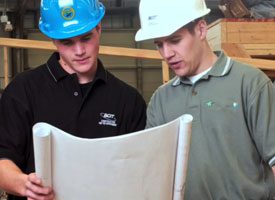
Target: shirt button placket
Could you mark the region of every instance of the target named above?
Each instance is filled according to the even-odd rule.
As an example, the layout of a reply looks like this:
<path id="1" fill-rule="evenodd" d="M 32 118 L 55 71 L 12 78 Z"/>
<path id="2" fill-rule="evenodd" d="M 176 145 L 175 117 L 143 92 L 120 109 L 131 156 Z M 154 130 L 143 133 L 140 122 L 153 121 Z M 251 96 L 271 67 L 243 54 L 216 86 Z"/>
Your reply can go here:
<path id="1" fill-rule="evenodd" d="M 198 121 L 200 118 L 200 101 L 198 95 L 198 93 L 195 86 L 193 84 L 191 91 L 191 95 L 189 101 L 189 107 L 188 109 L 192 114 L 194 118 L 194 123 Z"/>
<path id="2" fill-rule="evenodd" d="M 192 91 L 192 96 L 196 96 L 197 94 L 197 92 L 193 86 Z"/>
<path id="3" fill-rule="evenodd" d="M 79 93 L 75 91 L 74 93 L 74 97 L 75 95 L 76 97 L 80 94 Z"/>

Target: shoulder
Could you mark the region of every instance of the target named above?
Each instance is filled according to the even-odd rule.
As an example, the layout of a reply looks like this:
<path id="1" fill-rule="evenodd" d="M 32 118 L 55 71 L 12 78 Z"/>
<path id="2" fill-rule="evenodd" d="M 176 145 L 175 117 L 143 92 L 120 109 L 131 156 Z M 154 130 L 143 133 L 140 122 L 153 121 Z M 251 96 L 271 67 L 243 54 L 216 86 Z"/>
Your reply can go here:
<path id="1" fill-rule="evenodd" d="M 255 66 L 244 63 L 236 60 L 232 59 L 232 66 L 233 70 L 236 70 L 242 73 L 246 73 L 246 74 L 248 73 L 252 75 L 254 74 L 257 75 L 261 73 L 263 73 L 260 69 Z"/>
<path id="2" fill-rule="evenodd" d="M 20 83 L 24 83 L 36 81 L 39 81 L 42 75 L 44 75 L 44 73 L 42 73 L 46 70 L 46 66 L 45 65 L 41 65 L 32 69 L 27 70 L 16 75 L 14 79 L 11 82 L 11 84 L 18 84 L 18 82 Z"/>
<path id="3" fill-rule="evenodd" d="M 233 62 L 231 72 L 233 76 L 241 78 L 244 84 L 251 84 L 255 86 L 258 85 L 263 85 L 271 81 L 267 75 L 261 70 L 255 66 L 250 65 L 237 61 L 233 60 Z"/>
<path id="4" fill-rule="evenodd" d="M 178 82 L 180 81 L 179 77 L 176 76 L 167 82 L 159 86 L 155 91 L 153 95 L 153 96 L 158 95 L 164 95 L 164 96 L 173 91 L 176 89 L 177 89 Z"/>
<path id="5" fill-rule="evenodd" d="M 46 67 L 45 68 L 44 64 L 33 69 L 28 70 L 18 74 L 14 78 L 8 85 L 5 90 L 5 92 L 13 96 L 18 95 L 16 96 L 21 95 L 24 93 L 30 92 L 34 86 L 35 87 L 43 83 L 43 78 L 41 77 L 46 75 L 45 74 L 44 72 Z"/>
<path id="6" fill-rule="evenodd" d="M 232 85 L 236 88 L 240 88 L 240 89 L 242 93 L 242 97 L 245 98 L 251 102 L 253 102 L 256 97 L 260 97 L 260 96 L 264 97 L 263 95 L 259 95 L 271 90 L 272 90 L 272 83 L 268 76 L 262 71 L 259 68 L 249 65 L 237 61 L 233 61 L 233 63 L 232 68 L 230 73 Z"/>

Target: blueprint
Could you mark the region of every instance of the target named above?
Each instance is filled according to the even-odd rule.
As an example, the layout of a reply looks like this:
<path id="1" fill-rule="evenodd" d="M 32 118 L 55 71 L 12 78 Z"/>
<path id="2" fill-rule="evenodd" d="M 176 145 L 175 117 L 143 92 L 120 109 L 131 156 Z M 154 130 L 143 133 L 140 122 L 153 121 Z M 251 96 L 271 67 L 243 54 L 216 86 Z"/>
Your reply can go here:
<path id="1" fill-rule="evenodd" d="M 90 199 L 95 200 L 182 200 L 183 198 L 191 132 L 192 116 L 186 114 L 175 120 L 166 124 L 156 127 L 124 135 L 112 137 L 92 139 L 79 138 L 74 136 L 46 123 L 41 122 L 34 125 L 33 130 L 36 175 L 42 179 L 44 185 L 53 187 L 56 196 L 56 200 L 75 200 L 77 199 L 86 200 Z"/>

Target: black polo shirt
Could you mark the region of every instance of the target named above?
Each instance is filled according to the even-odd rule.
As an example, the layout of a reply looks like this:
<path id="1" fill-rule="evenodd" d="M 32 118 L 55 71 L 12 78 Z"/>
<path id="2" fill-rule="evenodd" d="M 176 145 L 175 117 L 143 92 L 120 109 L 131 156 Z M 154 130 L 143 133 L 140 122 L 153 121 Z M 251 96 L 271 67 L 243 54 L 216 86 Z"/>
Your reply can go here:
<path id="1" fill-rule="evenodd" d="M 90 84 L 80 86 L 76 74 L 69 74 L 59 65 L 59 53 L 54 53 L 46 63 L 32 70 L 21 73 L 8 85 L 2 96 L 0 103 L 0 158 L 7 158 L 13 161 L 27 174 L 34 171 L 34 162 L 32 132 L 32 126 L 38 122 L 46 122 L 63 130 L 75 136 L 87 138 L 96 138 L 120 135 L 144 129 L 146 120 L 146 104 L 142 97 L 137 90 L 118 79 L 106 70 L 98 59 L 96 76 Z"/>

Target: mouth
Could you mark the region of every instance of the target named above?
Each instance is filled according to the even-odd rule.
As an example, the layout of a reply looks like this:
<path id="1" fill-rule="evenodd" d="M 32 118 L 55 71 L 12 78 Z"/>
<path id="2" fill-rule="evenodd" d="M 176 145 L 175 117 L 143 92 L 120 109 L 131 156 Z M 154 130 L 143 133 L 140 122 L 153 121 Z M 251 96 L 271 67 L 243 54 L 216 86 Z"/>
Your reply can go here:
<path id="1" fill-rule="evenodd" d="M 81 59 L 75 59 L 75 62 L 82 64 L 86 63 L 88 60 L 88 58 L 83 58 Z"/>
<path id="2" fill-rule="evenodd" d="M 181 61 L 176 61 L 174 62 L 170 62 L 168 63 L 169 65 L 172 69 L 176 69 L 180 67 Z"/>

